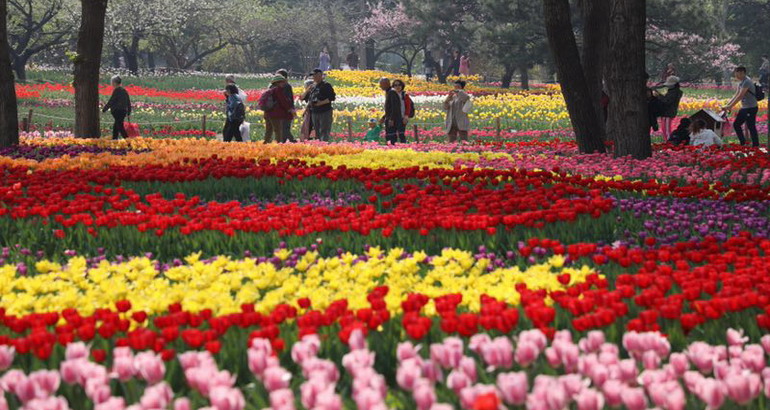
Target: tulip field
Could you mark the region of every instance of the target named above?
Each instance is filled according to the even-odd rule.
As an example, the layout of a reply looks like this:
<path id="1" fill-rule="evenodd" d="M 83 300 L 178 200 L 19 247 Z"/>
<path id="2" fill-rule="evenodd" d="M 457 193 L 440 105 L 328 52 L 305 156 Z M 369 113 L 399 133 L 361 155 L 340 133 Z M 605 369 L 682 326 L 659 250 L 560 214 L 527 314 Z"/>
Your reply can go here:
<path id="1" fill-rule="evenodd" d="M 142 136 L 125 140 L 74 138 L 65 119 L 72 116 L 72 88 L 64 82 L 17 85 L 21 104 L 35 109 L 36 121 L 17 146 L 0 151 L 0 409 L 47 410 L 264 410 L 428 410 L 769 409 L 770 401 L 770 159 L 764 150 L 732 145 L 706 150 L 655 143 L 653 157 L 644 161 L 578 152 L 558 87 L 544 84 L 529 92 L 502 91 L 482 82 L 468 86 L 476 98 L 471 141 L 448 145 L 442 138 L 440 100 L 449 87 L 415 80 L 406 88 L 415 94 L 420 132 L 427 138 L 395 146 L 363 141 L 363 122 L 377 115 L 382 99 L 376 89 L 377 72 L 331 72 L 329 78 L 340 94 L 335 141 L 290 144 L 224 143 L 215 138 L 223 118 L 221 91 L 146 82 L 127 87 L 134 96 L 136 121 L 159 124 L 142 127 Z M 720 104 L 729 92 L 699 89 L 681 105 L 682 115 Z M 257 129 L 261 116 L 256 107 L 261 76 L 243 80 L 252 106 L 249 119 Z M 196 120 L 204 114 L 212 125 L 203 136 Z"/>

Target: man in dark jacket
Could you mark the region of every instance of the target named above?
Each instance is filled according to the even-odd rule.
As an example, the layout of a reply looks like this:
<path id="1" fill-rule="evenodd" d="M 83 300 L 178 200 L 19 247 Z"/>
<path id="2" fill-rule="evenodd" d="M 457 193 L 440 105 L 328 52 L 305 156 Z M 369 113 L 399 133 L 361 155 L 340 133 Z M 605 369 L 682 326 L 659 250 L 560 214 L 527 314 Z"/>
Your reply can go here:
<path id="1" fill-rule="evenodd" d="M 291 85 L 288 81 L 288 71 L 285 69 L 281 69 L 276 72 L 287 80 L 283 86 L 284 91 L 288 101 L 291 105 L 291 110 L 292 118 L 288 120 L 283 123 L 284 127 L 283 133 L 283 137 L 284 141 L 278 141 L 283 142 L 288 141 L 294 143 L 296 141 L 292 133 L 292 127 L 293 119 L 296 113 L 294 106 L 294 98 L 293 89 Z"/>
<path id="2" fill-rule="evenodd" d="M 386 139 L 389 144 L 395 145 L 398 138 L 398 126 L 403 123 L 403 118 L 401 106 L 401 99 L 397 92 L 391 87 L 391 81 L 387 78 L 382 78 L 379 83 L 380 87 L 386 94 L 385 109 L 385 113 L 380 120 L 380 124 L 384 124 L 386 132 Z"/>
<path id="3" fill-rule="evenodd" d="M 315 69 L 312 74 L 315 84 L 305 98 L 311 113 L 312 126 L 316 133 L 317 138 L 322 141 L 329 142 L 330 136 L 333 121 L 333 107 L 332 103 L 336 100 L 336 94 L 332 85 L 324 80 L 324 72 L 319 69 Z"/>
<path id="4" fill-rule="evenodd" d="M 129 94 L 122 86 L 122 79 L 118 76 L 114 76 L 111 81 L 111 84 L 114 90 L 110 99 L 101 111 L 106 112 L 109 110 L 114 119 L 113 132 L 113 139 L 119 139 L 119 137 L 128 138 L 128 136 L 124 122 L 125 118 L 131 114 L 131 104 Z"/>

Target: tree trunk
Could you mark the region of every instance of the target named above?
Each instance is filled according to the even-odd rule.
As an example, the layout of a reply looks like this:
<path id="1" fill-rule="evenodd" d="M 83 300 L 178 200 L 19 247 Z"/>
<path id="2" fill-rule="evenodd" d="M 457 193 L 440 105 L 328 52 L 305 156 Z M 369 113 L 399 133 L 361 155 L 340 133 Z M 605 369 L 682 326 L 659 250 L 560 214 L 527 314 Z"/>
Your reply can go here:
<path id="1" fill-rule="evenodd" d="M 155 59 L 155 55 L 154 52 L 150 51 L 148 52 L 147 53 L 147 60 L 148 68 L 150 72 L 154 72 L 156 67 Z"/>
<path id="2" fill-rule="evenodd" d="M 375 41 L 370 39 L 366 41 L 365 46 L 365 51 L 366 59 L 365 57 L 366 67 L 369 70 L 374 70 L 376 65 L 375 50 Z"/>
<path id="3" fill-rule="evenodd" d="M 578 147 L 581 153 L 605 152 L 605 147 L 601 135 L 602 128 L 599 122 L 599 116 L 596 112 L 583 69 L 571 21 L 569 0 L 544 0 L 544 18 L 549 44 L 554 60 L 562 90 L 576 137 Z"/>
<path id="4" fill-rule="evenodd" d="M 514 65 L 507 65 L 506 67 L 505 65 L 505 70 L 501 80 L 501 88 L 506 89 L 510 88 L 510 87 L 515 70 L 513 66 Z"/>
<path id="5" fill-rule="evenodd" d="M 133 36 L 129 47 L 123 49 L 127 67 L 130 74 L 135 76 L 138 75 L 139 69 L 139 37 Z"/>
<path id="6" fill-rule="evenodd" d="M 97 138 L 101 137 L 100 122 L 99 95 L 98 90 L 100 70 L 100 64 L 104 37 L 105 17 L 107 5 L 107 0 L 81 0 L 82 15 L 77 44 L 77 53 L 74 63 L 75 108 L 76 112 L 75 131 L 75 136 L 82 138 Z"/>
<path id="7" fill-rule="evenodd" d="M 524 90 L 529 90 L 530 86 L 529 85 L 529 67 L 525 64 L 521 64 L 519 68 L 519 70 L 521 78 L 521 89 Z"/>
<path id="8" fill-rule="evenodd" d="M 595 112 L 598 114 L 602 140 L 606 139 L 606 131 L 604 127 L 603 111 L 601 106 L 602 86 L 602 80 L 605 68 L 608 41 L 610 6 L 610 0 L 584 0 L 582 4 L 582 10 L 584 26 L 583 35 L 583 49 L 582 62 Z"/>
<path id="9" fill-rule="evenodd" d="M 12 63 L 12 67 L 17 79 L 21 82 L 26 82 L 27 78 L 26 73 L 26 66 L 29 58 L 23 55 L 17 58 L 13 59 Z"/>
<path id="10" fill-rule="evenodd" d="M 7 0 L 0 0 L 0 147 L 6 147 L 17 145 L 19 141 L 18 118 L 18 112 L 15 88 L 15 84 L 13 72 L 11 68 L 10 51 L 7 34 Z"/>
<path id="11" fill-rule="evenodd" d="M 112 53 L 112 62 L 113 68 L 119 69 L 121 68 L 120 53 L 117 45 L 115 47 Z"/>
<path id="12" fill-rule="evenodd" d="M 611 98 L 609 108 L 609 128 L 614 132 L 615 156 L 631 156 L 638 159 L 649 158 L 652 154 L 646 93 L 645 68 L 645 46 L 646 0 L 612 0 L 610 24 L 608 71 L 608 87 Z"/>
<path id="13" fill-rule="evenodd" d="M 331 68 L 339 68 L 340 64 L 338 52 L 339 46 L 338 42 L 337 29 L 335 18 L 334 8 L 332 5 L 332 0 L 324 0 L 324 6 L 328 24 L 329 36 L 330 43 L 329 48 L 329 52 L 331 59 Z"/>

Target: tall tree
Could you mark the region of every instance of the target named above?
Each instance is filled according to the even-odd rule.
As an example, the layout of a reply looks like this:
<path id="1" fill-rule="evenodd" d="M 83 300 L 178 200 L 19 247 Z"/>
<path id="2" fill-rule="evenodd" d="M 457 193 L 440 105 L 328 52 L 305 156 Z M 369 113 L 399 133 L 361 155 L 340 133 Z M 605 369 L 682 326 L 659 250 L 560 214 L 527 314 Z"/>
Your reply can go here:
<path id="1" fill-rule="evenodd" d="M 609 47 L 610 53 L 608 67 L 608 87 L 610 96 L 609 117 L 609 129 L 612 130 L 615 143 L 615 156 L 631 156 L 638 159 L 649 158 L 652 154 L 647 106 L 645 65 L 646 0 L 612 0 L 611 5 Z"/>
<path id="2" fill-rule="evenodd" d="M 549 44 L 556 68 L 580 152 L 586 153 L 605 152 L 605 148 L 602 136 L 603 128 L 600 122 L 600 114 L 596 110 L 596 105 L 581 60 L 572 23 L 570 5 L 568 0 L 543 0 L 545 24 Z M 586 2 L 607 0 L 585 0 Z"/>
<path id="3" fill-rule="evenodd" d="M 8 0 L 9 12 L 8 33 L 13 70 L 19 80 L 26 81 L 26 65 L 32 57 L 42 52 L 67 42 L 74 27 L 71 20 L 62 15 L 67 3 L 63 0 Z"/>
<path id="4" fill-rule="evenodd" d="M 222 10 L 238 10 L 235 0 L 178 0 L 183 5 L 177 14 L 179 18 L 170 30 L 161 30 L 155 34 L 153 42 L 157 49 L 164 52 L 170 65 L 178 69 L 190 69 L 200 65 L 205 58 L 227 47 L 235 34 L 241 31 L 240 23 L 236 24 L 229 20 L 232 16 L 227 13 L 222 13 Z"/>
<path id="5" fill-rule="evenodd" d="M 0 0 L 0 146 L 6 147 L 18 144 L 19 137 L 18 132 L 18 112 L 15 89 L 15 83 L 13 73 L 11 67 L 10 56 L 7 33 L 7 0 Z"/>
<path id="6" fill-rule="evenodd" d="M 81 0 L 81 25 L 78 33 L 77 50 L 74 60 L 74 77 L 76 118 L 75 123 L 75 136 L 83 138 L 97 138 L 101 137 L 100 122 L 99 97 L 98 89 L 100 74 L 100 65 L 103 46 L 105 23 L 105 18 L 108 0 Z"/>

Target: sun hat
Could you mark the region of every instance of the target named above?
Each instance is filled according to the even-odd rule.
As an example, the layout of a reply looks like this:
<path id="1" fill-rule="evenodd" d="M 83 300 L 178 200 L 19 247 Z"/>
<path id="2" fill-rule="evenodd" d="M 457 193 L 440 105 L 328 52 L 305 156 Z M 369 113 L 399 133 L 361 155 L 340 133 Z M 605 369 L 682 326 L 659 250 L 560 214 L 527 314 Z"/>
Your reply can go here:
<path id="1" fill-rule="evenodd" d="M 274 84 L 278 82 L 285 81 L 287 79 L 280 75 L 275 75 L 271 80 L 271 84 Z"/>
<path id="2" fill-rule="evenodd" d="M 377 119 L 373 118 L 372 118 L 367 122 L 372 123 L 377 123 L 378 121 Z"/>
<path id="3" fill-rule="evenodd" d="M 663 85 L 667 87 L 671 87 L 679 83 L 680 81 L 679 77 L 675 76 L 669 76 Z"/>

